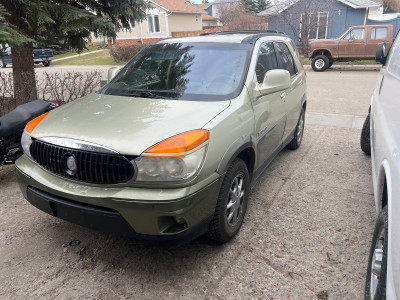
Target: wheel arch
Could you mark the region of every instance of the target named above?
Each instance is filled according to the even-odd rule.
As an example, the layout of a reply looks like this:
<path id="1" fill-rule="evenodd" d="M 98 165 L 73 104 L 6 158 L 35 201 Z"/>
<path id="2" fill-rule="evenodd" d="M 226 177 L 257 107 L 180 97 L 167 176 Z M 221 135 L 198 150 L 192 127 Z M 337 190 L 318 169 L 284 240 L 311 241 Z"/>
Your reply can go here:
<path id="1" fill-rule="evenodd" d="M 251 140 L 250 136 L 246 138 L 241 138 L 233 143 L 228 149 L 221 160 L 217 170 L 218 174 L 224 174 L 235 159 L 238 158 L 242 159 L 245 163 L 248 169 L 250 180 L 252 179 L 255 166 L 256 158 L 256 154 L 253 142 Z M 248 140 L 243 143 L 243 139 Z"/>
<path id="2" fill-rule="evenodd" d="M 332 59 L 333 57 L 330 51 L 325 49 L 317 49 L 315 50 L 314 50 L 311 56 L 312 59 L 319 55 L 325 55 L 327 58 Z"/>
<path id="3" fill-rule="evenodd" d="M 376 208 L 379 213 L 387 205 L 389 209 L 391 205 L 392 193 L 392 178 L 389 164 L 387 160 L 384 160 L 382 163 L 378 173 L 378 177 L 376 183 L 375 194 L 375 198 Z"/>

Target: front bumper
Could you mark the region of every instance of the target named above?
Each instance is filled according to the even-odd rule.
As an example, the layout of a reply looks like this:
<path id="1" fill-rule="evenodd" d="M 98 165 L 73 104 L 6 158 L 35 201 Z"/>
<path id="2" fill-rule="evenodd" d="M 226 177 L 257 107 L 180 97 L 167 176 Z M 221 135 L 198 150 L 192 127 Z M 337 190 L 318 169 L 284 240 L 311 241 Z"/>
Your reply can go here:
<path id="1" fill-rule="evenodd" d="M 24 155 L 16 163 L 16 171 L 21 190 L 25 198 L 34 206 L 49 214 L 82 226 L 127 236 L 150 240 L 164 241 L 174 245 L 187 242 L 207 232 L 208 224 L 214 214 L 222 177 L 215 173 L 206 180 L 189 187 L 170 189 L 155 189 L 131 187 L 115 187 L 111 188 L 74 182 L 56 176 L 43 169 Z M 176 222 L 174 217 L 180 217 L 186 221 L 183 225 Z"/>

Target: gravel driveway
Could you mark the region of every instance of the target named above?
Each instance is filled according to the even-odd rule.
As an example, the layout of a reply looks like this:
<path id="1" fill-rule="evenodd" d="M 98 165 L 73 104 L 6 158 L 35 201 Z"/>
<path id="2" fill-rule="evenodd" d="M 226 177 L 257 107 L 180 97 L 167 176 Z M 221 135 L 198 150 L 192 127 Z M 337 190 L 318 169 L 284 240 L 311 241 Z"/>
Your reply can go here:
<path id="1" fill-rule="evenodd" d="M 368 251 L 376 216 L 373 199 L 370 158 L 364 155 L 359 146 L 360 129 L 356 123 L 333 126 L 322 125 L 314 118 L 312 122 L 307 121 L 303 143 L 297 151 L 284 150 L 269 167 L 251 193 L 245 222 L 238 236 L 228 244 L 219 245 L 202 237 L 191 243 L 177 248 L 147 247 L 134 240 L 89 230 L 51 217 L 33 207 L 22 198 L 11 166 L 0 167 L 0 274 L 0 293 L 3 299 L 120 299 L 157 299 L 161 298 L 204 299 L 234 298 L 285 299 L 362 299 Z M 308 71 L 308 112 L 321 117 L 328 115 L 338 118 L 346 116 L 360 119 L 368 113 L 369 100 L 378 72 L 347 72 L 327 71 L 323 75 Z M 353 96 L 347 107 L 345 99 L 349 93 Z M 322 77 L 324 82 L 330 80 L 331 84 L 320 84 Z"/>

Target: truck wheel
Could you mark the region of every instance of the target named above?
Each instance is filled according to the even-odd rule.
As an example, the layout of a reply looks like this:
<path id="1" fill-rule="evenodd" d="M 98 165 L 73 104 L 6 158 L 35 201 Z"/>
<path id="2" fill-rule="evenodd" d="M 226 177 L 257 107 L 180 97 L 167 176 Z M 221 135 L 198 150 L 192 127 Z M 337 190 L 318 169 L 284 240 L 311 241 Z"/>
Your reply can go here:
<path id="1" fill-rule="evenodd" d="M 360 142 L 361 148 L 364 153 L 368 155 L 371 155 L 370 135 L 370 113 L 369 113 L 363 125 L 361 133 Z"/>
<path id="2" fill-rule="evenodd" d="M 216 209 L 212 220 L 209 225 L 208 237 L 214 240 L 222 243 L 227 242 L 237 234 L 242 224 L 246 212 L 250 187 L 250 182 L 247 167 L 243 160 L 236 158 L 230 166 L 225 175 L 219 194 Z"/>
<path id="3" fill-rule="evenodd" d="M 312 60 L 312 64 L 311 64 L 314 71 L 318 72 L 322 72 L 328 68 L 329 64 L 329 59 L 324 55 L 318 55 Z"/>
<path id="4" fill-rule="evenodd" d="M 50 61 L 43 61 L 43 65 L 46 67 L 49 67 L 50 65 Z"/>
<path id="5" fill-rule="evenodd" d="M 6 68 L 7 65 L 6 65 L 2 59 L 0 59 L 0 65 L 2 68 Z"/>
<path id="6" fill-rule="evenodd" d="M 365 291 L 365 300 L 380 299 L 386 299 L 386 281 L 388 240 L 388 211 L 386 206 L 379 215 L 376 223 L 371 246 L 368 264 Z"/>
<path id="7" fill-rule="evenodd" d="M 329 63 L 328 69 L 329 68 L 333 65 L 334 61 L 332 60 L 330 60 Z"/>

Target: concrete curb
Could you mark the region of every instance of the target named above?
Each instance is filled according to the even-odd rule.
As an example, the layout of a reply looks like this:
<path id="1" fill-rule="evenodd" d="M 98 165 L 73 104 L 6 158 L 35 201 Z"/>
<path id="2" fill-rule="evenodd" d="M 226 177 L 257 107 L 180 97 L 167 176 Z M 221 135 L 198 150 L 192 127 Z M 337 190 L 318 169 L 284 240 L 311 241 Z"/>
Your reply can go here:
<path id="1" fill-rule="evenodd" d="M 346 71 L 380 71 L 381 67 L 383 67 L 379 64 L 369 65 L 341 65 L 337 64 L 336 66 L 335 64 L 330 68 L 327 70 Z M 303 68 L 306 70 L 312 70 L 312 69 L 311 65 L 303 65 Z"/>
<path id="2" fill-rule="evenodd" d="M 60 61 L 72 58 L 83 56 L 95 53 L 101 52 L 109 49 L 102 49 L 100 50 L 96 50 L 88 52 L 87 52 L 80 54 L 70 56 L 57 59 L 52 60 L 53 62 Z"/>

